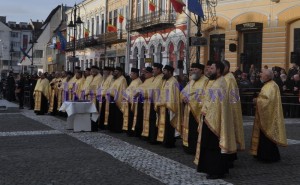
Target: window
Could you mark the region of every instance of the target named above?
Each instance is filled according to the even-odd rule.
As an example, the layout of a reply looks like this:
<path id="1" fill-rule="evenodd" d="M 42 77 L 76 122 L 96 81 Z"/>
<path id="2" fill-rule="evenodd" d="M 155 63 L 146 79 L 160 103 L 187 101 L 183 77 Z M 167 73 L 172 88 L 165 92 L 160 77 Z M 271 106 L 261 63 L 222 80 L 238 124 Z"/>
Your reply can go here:
<path id="1" fill-rule="evenodd" d="M 85 68 L 88 68 L 89 61 L 87 60 L 89 59 L 86 59 L 85 66 Z"/>
<path id="2" fill-rule="evenodd" d="M 23 44 L 22 49 L 25 49 L 26 50 L 28 46 L 28 35 L 23 35 Z"/>
<path id="3" fill-rule="evenodd" d="M 130 19 L 129 10 L 129 6 L 127 5 L 125 10 L 126 12 L 125 11 L 126 15 L 125 14 L 126 18 L 126 19 Z"/>
<path id="4" fill-rule="evenodd" d="M 11 32 L 11 37 L 14 38 L 18 38 L 18 35 L 20 35 L 16 32 Z"/>
<path id="5" fill-rule="evenodd" d="M 141 0 L 137 0 L 137 20 L 139 20 L 141 15 Z"/>
<path id="6" fill-rule="evenodd" d="M 105 33 L 104 32 L 105 27 L 104 22 L 105 21 L 104 18 L 104 14 L 102 14 L 101 17 L 101 34 Z"/>
<path id="7" fill-rule="evenodd" d="M 88 19 L 87 24 L 86 30 L 87 28 L 89 31 L 90 27 L 90 21 Z M 84 31 L 85 33 L 85 30 Z"/>
<path id="8" fill-rule="evenodd" d="M 12 42 L 13 47 L 16 48 L 20 48 L 21 44 L 20 46 L 20 42 Z"/>
<path id="9" fill-rule="evenodd" d="M 117 8 L 115 11 L 114 9 L 114 16 L 113 25 L 116 26 L 117 26 L 118 12 Z"/>
<path id="10" fill-rule="evenodd" d="M 225 42 L 225 34 L 213 34 L 215 35 L 210 35 L 210 58 L 208 58 L 212 61 L 220 61 L 224 60 Z"/>
<path id="11" fill-rule="evenodd" d="M 149 0 L 144 0 L 144 11 L 143 15 L 147 15 L 149 11 L 149 6 L 148 8 L 149 4 Z"/>
<path id="12" fill-rule="evenodd" d="M 34 58 L 43 58 L 43 50 L 34 50 Z"/>
<path id="13" fill-rule="evenodd" d="M 94 34 L 94 18 L 92 18 L 91 23 L 91 36 L 95 35 Z"/>
<path id="14" fill-rule="evenodd" d="M 110 11 L 109 14 L 109 24 L 112 24 L 113 20 L 112 19 L 112 11 Z"/>
<path id="15" fill-rule="evenodd" d="M 99 22 L 99 16 L 97 16 L 96 19 L 96 35 L 99 35 L 99 31 L 100 27 Z"/>
<path id="16" fill-rule="evenodd" d="M 295 28 L 294 31 L 294 52 L 296 52 L 300 53 L 300 28 Z"/>
<path id="17" fill-rule="evenodd" d="M 20 51 L 16 51 L 12 54 L 13 58 L 17 58 L 21 57 L 21 52 Z"/>
<path id="18" fill-rule="evenodd" d="M 93 64 L 93 59 L 90 59 L 89 66 L 90 68 Z"/>

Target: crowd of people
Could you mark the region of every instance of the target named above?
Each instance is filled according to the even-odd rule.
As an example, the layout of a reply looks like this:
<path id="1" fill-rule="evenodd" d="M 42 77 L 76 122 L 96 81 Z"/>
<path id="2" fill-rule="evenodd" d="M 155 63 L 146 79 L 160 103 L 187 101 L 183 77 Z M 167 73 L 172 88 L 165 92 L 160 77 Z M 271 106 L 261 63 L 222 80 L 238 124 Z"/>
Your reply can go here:
<path id="1" fill-rule="evenodd" d="M 22 93 L 23 89 L 17 91 L 28 83 L 33 102 L 31 106 L 37 115 L 49 114 L 54 115 L 66 115 L 58 110 L 64 101 L 89 101 L 94 103 L 98 111 L 99 116 L 97 121 L 91 121 L 92 131 L 96 131 L 105 129 L 117 133 L 126 132 L 128 136 L 143 138 L 151 144 L 160 144 L 165 147 L 170 148 L 175 147 L 176 137 L 180 136 L 182 140 L 182 145 L 186 153 L 195 155 L 194 161 L 197 166 L 197 171 L 209 174 L 206 178 L 211 179 L 223 178 L 225 174 L 229 173 L 229 169 L 234 167 L 234 162 L 237 158 L 237 152 L 245 150 L 245 146 L 240 92 L 248 92 L 251 87 L 250 84 L 257 84 L 254 89 L 258 89 L 255 96 L 251 96 L 251 101 L 255 108 L 255 120 L 253 128 L 251 147 L 251 154 L 259 160 L 269 162 L 275 162 L 280 160 L 280 155 L 277 146 L 286 146 L 286 139 L 281 98 L 281 94 L 285 89 L 299 90 L 290 86 L 279 86 L 273 70 L 263 68 L 258 77 L 258 72 L 252 67 L 248 75 L 238 70 L 230 73 L 230 64 L 227 60 L 220 62 L 208 62 L 206 66 L 196 63 L 192 63 L 187 78 L 174 77 L 174 70 L 173 66 L 156 63 L 143 69 L 131 68 L 130 76 L 126 75 L 121 67 L 105 67 L 101 71 L 96 65 L 82 71 L 76 66 L 74 72 L 58 71 L 50 75 L 43 73 L 25 78 L 21 75 L 17 78 L 16 86 L 7 85 L 7 99 L 14 100 L 8 95 Z M 293 67 L 287 75 L 287 79 L 296 81 L 300 74 L 293 72 Z M 20 103 L 20 109 L 24 105 Z M 18 99 L 22 101 L 18 94 Z"/>
<path id="2" fill-rule="evenodd" d="M 293 63 L 291 68 L 287 72 L 283 69 L 279 67 L 273 67 L 272 71 L 274 75 L 274 80 L 279 87 L 282 101 L 283 105 L 284 117 L 296 118 L 300 116 L 300 77 L 299 79 L 300 73 L 299 67 L 297 64 Z M 252 100 L 258 93 L 261 89 L 263 85 L 260 80 L 260 70 L 256 69 L 252 64 L 248 73 L 242 72 L 238 67 L 234 73 L 234 75 L 237 81 L 241 96 L 243 115 L 254 115 L 254 110 Z M 264 66 L 264 69 L 268 69 L 268 66 Z"/>

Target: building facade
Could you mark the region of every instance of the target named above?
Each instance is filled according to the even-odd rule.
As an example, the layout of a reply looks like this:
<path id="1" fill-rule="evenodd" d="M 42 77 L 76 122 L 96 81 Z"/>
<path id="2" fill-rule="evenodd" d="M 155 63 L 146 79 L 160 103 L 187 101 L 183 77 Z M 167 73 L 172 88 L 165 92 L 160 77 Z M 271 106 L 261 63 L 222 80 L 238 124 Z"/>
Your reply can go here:
<path id="1" fill-rule="evenodd" d="M 32 28 L 31 25 L 25 22 L 20 22 L 18 25 L 15 21 L 10 21 L 6 22 L 6 17 L 2 17 L 1 19 L 0 26 L 0 30 L 1 58 L 1 62 L 0 66 L 2 71 L 13 71 L 16 73 L 23 72 L 27 70 L 27 68 L 24 69 L 22 65 L 20 65 L 20 59 L 23 55 L 22 54 L 21 49 L 26 50 L 30 48 L 30 44 L 29 42 L 32 34 L 31 31 Z"/>
<path id="2" fill-rule="evenodd" d="M 78 24 L 75 35 L 74 32 L 74 27 L 70 27 L 67 29 L 68 35 L 66 70 L 72 70 L 72 65 L 80 66 L 84 69 L 92 65 L 96 65 L 102 68 L 105 66 L 125 66 L 126 47 L 127 33 L 125 29 L 126 21 L 126 10 L 128 9 L 127 0 L 86 0 L 77 5 L 76 12 L 83 22 L 82 24 Z M 74 8 L 67 12 L 68 21 L 73 21 L 74 17 Z M 122 21 L 119 21 L 122 15 Z M 75 54 L 75 60 L 73 60 Z"/>
<path id="3" fill-rule="evenodd" d="M 127 26 L 130 36 L 130 42 L 128 46 L 129 50 L 129 67 L 135 67 L 142 68 L 153 63 L 159 63 L 172 65 L 175 68 L 186 66 L 187 56 L 186 57 L 187 41 L 187 17 L 183 14 L 177 14 L 174 10 L 170 2 L 166 0 L 155 0 L 151 6 L 148 0 L 130 0 L 130 10 L 131 14 Z M 156 8 L 149 7 L 154 5 Z"/>
<path id="4" fill-rule="evenodd" d="M 232 66 L 231 71 L 236 67 L 240 67 L 246 74 L 252 64 L 259 70 L 266 65 L 270 68 L 276 66 L 287 69 L 291 66 L 291 62 L 296 62 L 300 65 L 300 16 L 298 12 L 300 11 L 300 2 L 297 0 L 219 0 L 216 10 L 217 20 L 216 25 L 202 25 L 202 33 L 208 41 L 208 45 L 201 47 L 201 63 L 205 63 L 209 60 L 220 60 L 224 59 L 229 60 Z M 195 27 L 190 30 L 195 32 Z"/>

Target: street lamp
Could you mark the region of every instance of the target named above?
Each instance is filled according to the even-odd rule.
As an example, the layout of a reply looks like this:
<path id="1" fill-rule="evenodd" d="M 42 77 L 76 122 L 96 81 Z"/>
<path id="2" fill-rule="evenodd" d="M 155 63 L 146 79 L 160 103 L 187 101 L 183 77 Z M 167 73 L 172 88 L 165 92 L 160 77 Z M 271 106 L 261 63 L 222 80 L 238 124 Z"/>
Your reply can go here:
<path id="1" fill-rule="evenodd" d="M 78 60 L 75 55 L 76 53 L 76 44 L 77 28 L 78 23 L 79 25 L 83 23 L 80 17 L 80 16 L 79 14 L 77 18 L 76 12 L 77 14 L 77 9 L 79 9 L 79 6 L 75 4 L 73 8 L 72 7 L 72 11 L 73 13 L 74 10 L 73 16 L 74 17 L 72 19 L 72 14 L 71 12 L 71 20 L 68 25 L 68 27 L 73 28 L 74 39 L 72 40 L 73 42 L 73 54 L 71 59 L 68 60 L 73 63 L 72 65 L 73 71 L 74 73 L 75 66 L 75 62 L 78 61 Z M 74 18 L 74 21 L 73 23 L 73 19 Z"/>
<path id="2" fill-rule="evenodd" d="M 12 61 L 13 53 L 15 52 L 13 48 L 13 44 L 11 42 L 11 47 L 9 53 L 10 51 L 10 58 L 11 56 L 10 65 L 10 70 L 13 71 L 12 65 Z"/>
<path id="3" fill-rule="evenodd" d="M 31 71 L 31 75 L 33 75 L 33 67 L 34 69 L 33 62 L 33 58 L 34 58 L 33 54 L 34 44 L 37 43 L 35 39 L 34 40 L 34 35 L 32 35 L 32 37 L 29 42 L 30 43 L 32 47 L 31 48 L 32 53 L 31 58 L 31 67 L 30 65 Z"/>

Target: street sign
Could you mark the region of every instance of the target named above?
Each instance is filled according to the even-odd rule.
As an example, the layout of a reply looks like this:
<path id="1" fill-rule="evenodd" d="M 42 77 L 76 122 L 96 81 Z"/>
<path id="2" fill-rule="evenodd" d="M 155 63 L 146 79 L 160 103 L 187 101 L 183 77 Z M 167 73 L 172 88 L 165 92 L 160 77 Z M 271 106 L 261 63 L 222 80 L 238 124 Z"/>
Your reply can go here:
<path id="1" fill-rule="evenodd" d="M 79 58 L 77 57 L 72 57 L 74 56 L 68 58 L 69 60 L 69 62 L 79 62 Z"/>
<path id="2" fill-rule="evenodd" d="M 152 61 L 152 58 L 145 58 L 145 63 L 152 63 L 153 59 Z"/>
<path id="3" fill-rule="evenodd" d="M 190 46 L 202 46 L 207 45 L 207 39 L 203 37 L 190 37 L 189 40 Z"/>

